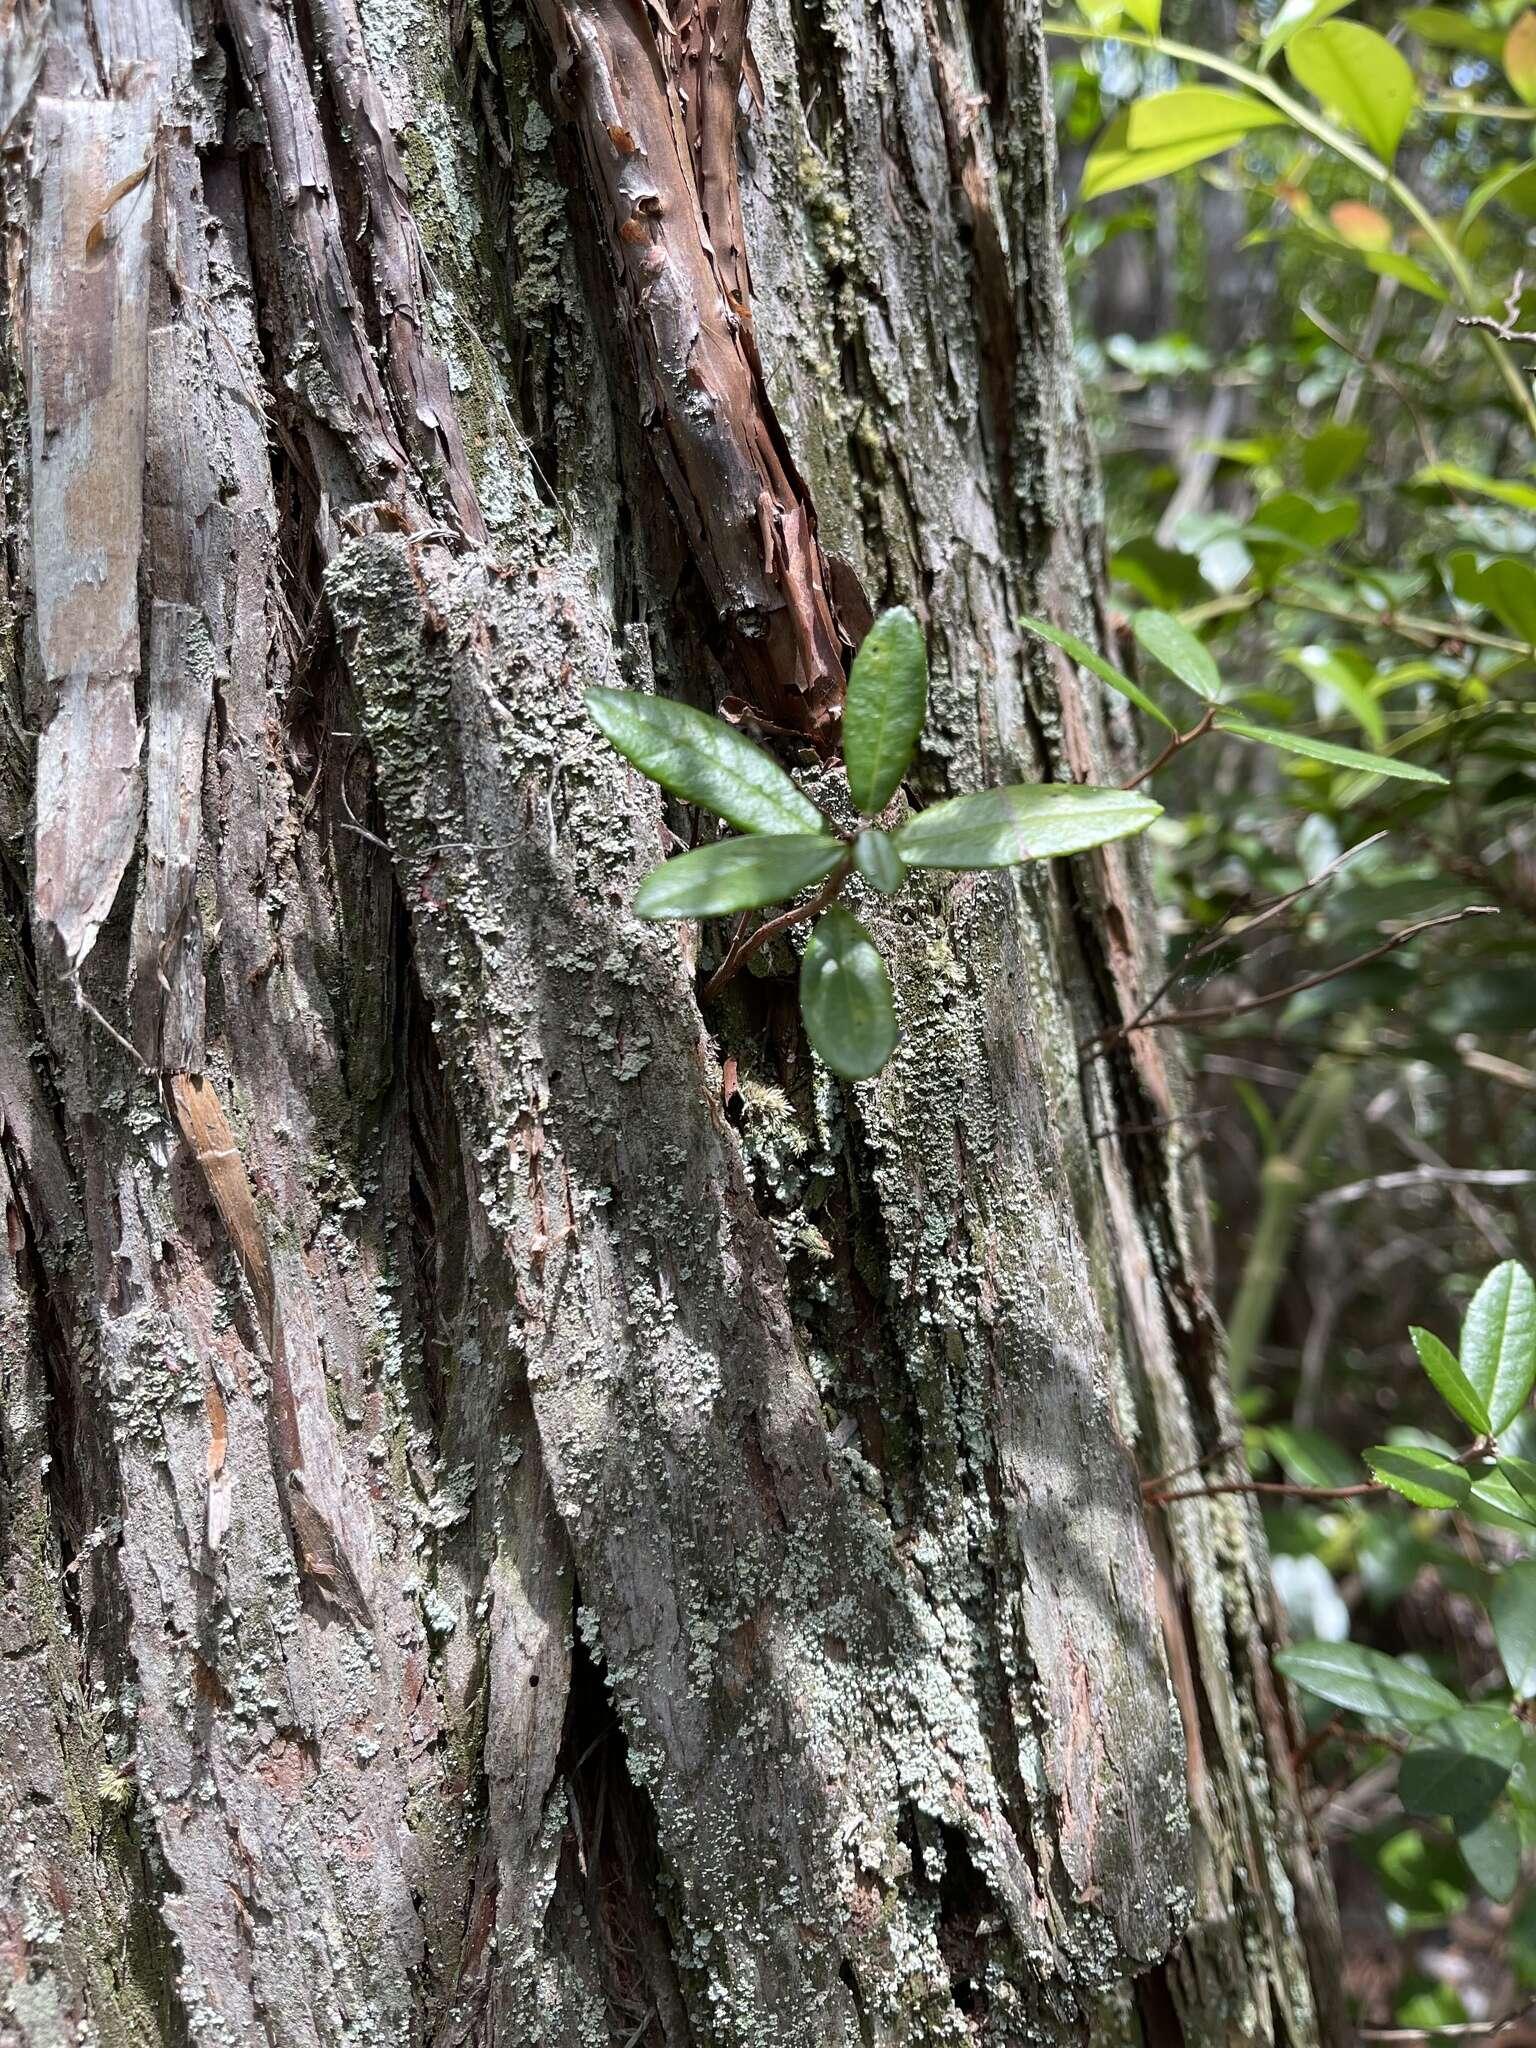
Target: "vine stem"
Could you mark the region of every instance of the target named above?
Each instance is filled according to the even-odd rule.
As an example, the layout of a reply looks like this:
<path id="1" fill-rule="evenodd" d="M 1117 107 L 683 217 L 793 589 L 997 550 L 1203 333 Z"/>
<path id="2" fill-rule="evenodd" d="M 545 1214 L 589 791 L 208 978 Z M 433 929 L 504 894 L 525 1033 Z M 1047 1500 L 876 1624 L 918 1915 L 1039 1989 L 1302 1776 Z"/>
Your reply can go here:
<path id="1" fill-rule="evenodd" d="M 1413 219 L 1436 250 L 1470 315 L 1480 313 L 1475 281 L 1459 249 L 1407 183 L 1363 146 L 1287 93 L 1266 76 L 1219 54 L 1158 36 L 1046 22 L 1045 35 L 1080 42 L 1115 41 L 1228 77 L 1266 100 L 1304 132 L 1382 186 Z M 1480 336 L 1531 432 L 1536 435 L 1536 396 L 1498 336 L 1483 331 Z"/>
<path id="2" fill-rule="evenodd" d="M 732 980 L 751 957 L 772 938 L 812 918 L 836 901 L 847 879 L 850 864 L 845 860 L 811 900 L 762 923 L 752 931 L 733 940 L 725 958 L 702 992 L 701 1003 L 708 1003 Z"/>

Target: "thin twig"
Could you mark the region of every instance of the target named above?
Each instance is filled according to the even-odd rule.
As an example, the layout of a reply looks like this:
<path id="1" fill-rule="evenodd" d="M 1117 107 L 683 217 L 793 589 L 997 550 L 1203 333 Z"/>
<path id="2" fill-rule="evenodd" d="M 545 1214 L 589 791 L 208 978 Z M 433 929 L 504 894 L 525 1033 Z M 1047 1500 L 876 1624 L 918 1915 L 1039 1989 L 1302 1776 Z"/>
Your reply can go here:
<path id="1" fill-rule="evenodd" d="M 1224 943 L 1238 912 L 1234 909 L 1225 914 L 1213 931 L 1205 936 L 1179 961 L 1130 1021 L 1110 1028 L 1084 1043 L 1082 1050 L 1085 1055 L 1096 1047 L 1106 1050 L 1140 1027 L 1175 983 Z M 1270 901 L 1253 913 L 1238 935 L 1244 937 L 1263 927 L 1304 895 L 1330 881 L 1342 868 L 1387 836 L 1379 831 L 1345 850 L 1308 880 Z"/>
<path id="2" fill-rule="evenodd" d="M 1185 1477 L 1191 1472 L 1202 1469 L 1241 1447 L 1242 1439 L 1240 1434 L 1222 1440 L 1214 1449 L 1200 1455 L 1182 1465 L 1142 1481 L 1141 1488 L 1144 1493 L 1153 1492 L 1165 1486 L 1173 1480 Z"/>
<path id="3" fill-rule="evenodd" d="M 1212 704 L 1196 726 L 1183 733 L 1175 733 L 1154 760 L 1120 786 L 1125 791 L 1134 790 L 1147 780 L 1180 751 L 1201 737 L 1212 728 L 1218 706 Z"/>
<path id="4" fill-rule="evenodd" d="M 1143 1492 L 1147 1504 L 1163 1506 L 1173 1502 L 1210 1498 L 1223 1495 L 1245 1495 L 1278 1496 L 1311 1500 L 1333 1500 L 1354 1498 L 1382 1493 L 1391 1490 L 1382 1482 L 1365 1482 L 1339 1487 L 1318 1487 L 1279 1481 L 1268 1482 L 1248 1480 L 1223 1482 L 1208 1486 L 1171 1492 Z"/>
<path id="5" fill-rule="evenodd" d="M 1135 1031 L 1146 1031 L 1226 1020 L 1245 1015 L 1313 989 L 1377 960 L 1425 932 L 1457 923 L 1468 917 L 1499 914 L 1496 906 L 1476 905 L 1407 926 L 1378 945 L 1331 968 L 1306 976 L 1277 990 L 1226 1004 L 1193 1008 L 1144 1019 L 1117 1032 L 1118 1037 L 1128 1036 Z"/>
<path id="6" fill-rule="evenodd" d="M 1382 2042 L 1406 2042 L 1494 2037 L 1512 2029 L 1536 2010 L 1536 1996 L 1517 2009 L 1494 2021 L 1477 2021 L 1420 2027 L 1375 2028 L 1363 2027 L 1357 2029 L 1358 2038 L 1363 2041 Z"/>
<path id="7" fill-rule="evenodd" d="M 766 921 L 749 934 L 733 943 L 720 967 L 704 988 L 700 1001 L 709 1002 L 729 983 L 752 956 L 771 939 L 818 914 L 836 900 L 847 878 L 848 864 L 844 862 L 809 902 Z"/>
<path id="8" fill-rule="evenodd" d="M 1355 1201 L 1377 1192 L 1388 1192 L 1431 1184 L 1447 1184 L 1501 1187 L 1518 1187 L 1536 1182 L 1536 1171 L 1521 1169 L 1458 1169 L 1447 1166 L 1423 1164 L 1410 1169 L 1384 1173 L 1329 1189 L 1314 1197 L 1309 1206 L 1316 1210 Z"/>

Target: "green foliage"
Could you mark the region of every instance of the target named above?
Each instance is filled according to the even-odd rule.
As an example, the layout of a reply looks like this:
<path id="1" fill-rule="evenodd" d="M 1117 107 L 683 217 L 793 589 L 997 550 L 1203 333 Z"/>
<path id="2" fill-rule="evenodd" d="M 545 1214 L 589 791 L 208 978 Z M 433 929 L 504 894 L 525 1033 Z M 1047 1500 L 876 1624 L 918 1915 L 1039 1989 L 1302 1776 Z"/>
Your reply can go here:
<path id="1" fill-rule="evenodd" d="M 1324 1700 L 1387 1725 L 1415 1728 L 1454 1713 L 1458 1703 L 1455 1694 L 1428 1674 L 1400 1660 L 1353 1642 L 1311 1642 L 1277 1653 L 1275 1665 L 1300 1686 Z"/>
<path id="2" fill-rule="evenodd" d="M 1181 169 L 1225 152 L 1244 137 L 1265 128 L 1285 125 L 1285 116 L 1252 95 L 1216 88 L 1188 87 L 1137 102 L 1105 133 L 1082 172 L 1081 198 L 1088 201 Z"/>
<path id="3" fill-rule="evenodd" d="M 1485 1605 L 1507 1686 L 1501 1695 L 1467 1702 L 1435 1675 L 1362 1643 L 1311 1641 L 1279 1653 L 1275 1662 L 1306 1694 L 1361 1717 L 1370 1728 L 1410 1730 L 1414 1738 L 1402 1746 L 1396 1794 L 1404 1813 L 1416 1820 L 1447 1824 L 1457 1838 L 1467 1872 L 1492 1898 L 1508 1900 L 1518 1887 L 1525 1826 L 1536 1832 L 1536 1807 L 1525 1777 L 1524 1703 L 1536 1697 L 1536 1559 L 1505 1556 L 1464 1580 L 1465 1590 Z M 1492 1433 L 1517 1426 L 1536 1382 L 1536 1299 L 1524 1268 L 1506 1261 L 1487 1276 L 1472 1296 L 1460 1333 L 1460 1356 L 1423 1328 L 1411 1331 L 1413 1347 L 1430 1387 L 1475 1437 L 1458 1454 L 1424 1440 L 1374 1446 L 1362 1454 L 1376 1486 L 1434 1517 L 1468 1512 L 1536 1538 L 1536 1465 L 1514 1454 L 1492 1454 Z M 1301 1492 L 1336 1489 L 1340 1473 L 1334 1446 L 1304 1462 Z M 1433 1917 L 1444 1911 L 1432 1886 L 1412 1909 Z M 1281 1445 L 1296 1433 L 1271 1428 L 1265 1441 Z M 1381 1869 L 1390 1895 L 1403 1897 L 1402 1884 Z"/>
<path id="4" fill-rule="evenodd" d="M 814 833 L 825 829 L 824 817 L 769 756 L 723 721 L 684 705 L 628 692 L 593 687 L 584 699 L 592 720 L 617 751 L 670 794 L 711 811 L 741 832 L 783 835 Z"/>
<path id="5" fill-rule="evenodd" d="M 1515 1698 L 1523 1700 L 1536 1696 L 1536 1563 L 1526 1562 L 1503 1571 L 1488 1606 L 1497 1646 Z"/>
<path id="6" fill-rule="evenodd" d="M 847 856 L 838 840 L 824 834 L 750 836 L 723 840 L 672 860 L 649 873 L 637 893 L 634 908 L 639 917 L 658 920 L 715 917 L 784 901 L 826 878 Z"/>
<path id="7" fill-rule="evenodd" d="M 815 1051 L 833 1071 L 846 1078 L 861 1079 L 879 1073 L 895 1048 L 898 1034 L 890 982 L 883 960 L 863 924 L 839 906 L 832 906 L 819 918 L 808 940 L 801 966 L 800 997 L 807 1034 Z"/>
<path id="8" fill-rule="evenodd" d="M 926 648 L 918 622 L 908 608 L 898 607 L 884 612 L 874 623 L 855 656 L 849 675 L 843 712 L 843 748 L 850 795 L 861 814 L 878 815 L 893 798 L 911 759 L 925 720 L 928 678 Z"/>
<path id="9" fill-rule="evenodd" d="M 1304 29 L 1285 43 L 1286 60 L 1295 79 L 1348 128 L 1366 142 L 1384 163 L 1391 164 L 1417 97 L 1413 72 L 1401 54 L 1376 31 L 1353 21 L 1331 20 Z"/>
<path id="10" fill-rule="evenodd" d="M 1222 694 L 1221 678 L 1215 662 L 1199 638 L 1175 617 L 1159 611 L 1144 609 L 1136 612 L 1132 621 L 1134 635 L 1142 647 L 1189 688 L 1209 703 L 1220 702 Z"/>
<path id="11" fill-rule="evenodd" d="M 1014 785 L 950 799 L 918 813 L 895 836 L 896 851 L 908 866 L 957 870 L 973 870 L 1011 866 L 1029 859 L 1073 854 L 1141 831 L 1162 813 L 1160 805 L 1132 791 L 1063 785 Z"/>
<path id="12" fill-rule="evenodd" d="M 1503 1431 L 1523 1407 L 1536 1380 L 1536 1293 L 1529 1275 L 1515 1262 L 1506 1262 L 1494 1270 L 1477 1290 L 1463 1323 L 1461 1361 L 1463 1373 L 1489 1414 L 1489 1426 L 1495 1435 Z"/>
<path id="13" fill-rule="evenodd" d="M 863 822 L 851 833 L 840 831 L 768 754 L 724 721 L 666 699 L 594 687 L 585 698 L 593 722 L 618 752 L 670 794 L 719 817 L 746 836 L 714 842 L 666 862 L 646 876 L 635 898 L 636 915 L 652 920 L 711 919 L 791 901 L 820 883 L 817 896 L 750 935 L 738 933 L 705 995 L 723 987 L 757 945 L 778 930 L 815 918 L 801 961 L 800 998 L 807 1036 L 824 1063 L 843 1079 L 862 1080 L 880 1072 L 897 1046 L 898 1032 L 888 971 L 868 930 L 835 900 L 855 876 L 880 896 L 898 893 L 912 868 L 982 870 L 1085 851 L 1142 830 L 1161 813 L 1160 805 L 1133 790 L 1023 784 L 954 798 L 915 812 L 891 834 L 870 821 L 893 801 L 915 754 L 927 707 L 927 655 L 921 631 L 911 611 L 898 606 L 876 619 L 853 661 L 848 680 L 842 734 L 849 795 Z M 1039 627 L 1097 672 L 1108 667 L 1079 642 Z M 1167 726 L 1172 723 L 1122 677 L 1125 691 Z"/>

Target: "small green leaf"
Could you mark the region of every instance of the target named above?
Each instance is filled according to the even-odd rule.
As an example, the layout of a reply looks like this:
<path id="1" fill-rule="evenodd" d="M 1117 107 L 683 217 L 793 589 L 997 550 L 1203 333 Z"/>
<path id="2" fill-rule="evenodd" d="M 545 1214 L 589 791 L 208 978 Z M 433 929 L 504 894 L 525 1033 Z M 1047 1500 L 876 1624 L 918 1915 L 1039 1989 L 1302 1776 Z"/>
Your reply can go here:
<path id="1" fill-rule="evenodd" d="M 1418 487 L 1438 486 L 1451 493 L 1462 492 L 1489 497 L 1523 512 L 1536 511 L 1536 489 L 1529 485 L 1490 477 L 1464 465 L 1448 462 L 1441 462 L 1420 467 L 1408 481 Z"/>
<path id="2" fill-rule="evenodd" d="M 1141 688 L 1079 639 L 1037 619 L 1025 617 L 1019 622 L 1026 629 L 1056 646 L 1170 731 L 1175 729 L 1174 722 Z"/>
<path id="3" fill-rule="evenodd" d="M 1183 87 L 1136 102 L 1103 133 L 1084 166 L 1079 193 L 1082 202 L 1177 171 L 1228 149 L 1254 131 L 1289 124 L 1286 114 L 1251 95 L 1204 87 Z"/>
<path id="4" fill-rule="evenodd" d="M 1161 814 L 1161 807 L 1139 793 L 1085 786 L 1040 784 L 1008 786 L 950 799 L 916 815 L 895 836 L 897 851 L 909 866 L 949 869 L 979 869 L 1009 866 L 1031 859 L 1073 854 L 1140 831 Z"/>
<path id="5" fill-rule="evenodd" d="M 862 878 L 881 894 L 894 895 L 903 885 L 908 874 L 890 835 L 878 828 L 870 827 L 860 831 L 854 842 L 853 857 L 855 867 Z"/>
<path id="6" fill-rule="evenodd" d="M 1447 777 L 1399 758 L 1369 753 L 1311 737 L 1262 726 L 1232 716 L 1223 716 L 1217 720 L 1217 729 L 1254 743 L 1263 744 L 1310 759 L 1403 780 L 1444 785 Z"/>
<path id="7" fill-rule="evenodd" d="M 1319 1697 L 1372 1718 L 1411 1727 L 1429 1724 L 1458 1709 L 1456 1696 L 1436 1680 L 1412 1666 L 1358 1644 L 1318 1642 L 1302 1643 L 1276 1654 L 1275 1665 L 1296 1684 Z"/>
<path id="8" fill-rule="evenodd" d="M 859 810 L 868 815 L 878 814 L 892 798 L 909 764 L 925 719 L 928 681 L 926 646 L 920 626 L 910 609 L 898 606 L 881 614 L 870 628 L 854 659 L 848 680 L 842 726 L 843 749 L 850 793 Z"/>
<path id="9" fill-rule="evenodd" d="M 1470 1496 L 1471 1480 L 1466 1470 L 1444 1455 L 1419 1447 L 1375 1446 L 1361 1454 L 1374 1477 L 1417 1505 L 1444 1510 L 1460 1507 Z"/>
<path id="10" fill-rule="evenodd" d="M 1526 1505 L 1532 1513 L 1536 1515 L 1536 1463 L 1518 1456 L 1505 1456 L 1495 1461 L 1494 1470 Z"/>
<path id="11" fill-rule="evenodd" d="M 1536 1562 L 1518 1562 L 1503 1569 L 1488 1605 L 1497 1647 L 1515 1697 L 1523 1700 L 1536 1696 Z"/>
<path id="12" fill-rule="evenodd" d="M 1327 1488 L 1350 1485 L 1358 1480 L 1358 1469 L 1351 1454 L 1321 1431 L 1285 1426 L 1272 1426 L 1261 1432 L 1265 1445 L 1279 1461 L 1290 1481 L 1303 1486 Z"/>
<path id="13" fill-rule="evenodd" d="M 1500 1903 L 1507 1902 L 1517 1889 L 1521 1872 L 1521 1848 L 1519 1827 L 1513 1816 L 1506 1811 L 1496 1809 L 1481 1817 L 1474 1825 L 1456 1828 L 1458 1847 L 1470 1873 L 1488 1897 Z"/>
<path id="14" fill-rule="evenodd" d="M 1491 1272 L 1476 1292 L 1464 1318 L 1461 1339 L 1461 1364 L 1464 1375 L 1488 1410 L 1490 1427 L 1495 1436 L 1505 1429 L 1524 1405 L 1536 1380 L 1536 1290 L 1527 1271 L 1514 1261 L 1506 1261 Z"/>
<path id="15" fill-rule="evenodd" d="M 1492 612 L 1513 634 L 1530 645 L 1536 645 L 1536 571 L 1529 563 L 1512 556 L 1481 557 L 1473 549 L 1457 549 L 1445 558 L 1444 571 L 1458 600 L 1481 606 Z"/>
<path id="16" fill-rule="evenodd" d="M 1296 80 L 1358 136 L 1389 166 L 1418 96 L 1413 73 L 1406 60 L 1382 35 L 1356 22 L 1330 21 L 1301 30 L 1286 46 L 1287 61 Z"/>
<path id="17" fill-rule="evenodd" d="M 1286 651 L 1282 658 L 1334 695 L 1352 715 L 1374 747 L 1381 747 L 1387 738 L 1384 712 L 1371 691 L 1367 677 L 1373 674 L 1372 664 L 1355 656 L 1356 651 L 1318 644 L 1311 644 Z"/>
<path id="18" fill-rule="evenodd" d="M 1376 1871 L 1387 1898 L 1408 1912 L 1436 1918 L 1447 1918 L 1463 1909 L 1467 1901 L 1462 1861 L 1452 1842 L 1408 1827 L 1393 1835 L 1373 1851 Z M 1373 1852 L 1362 1842 L 1363 1852 L 1369 1860 Z"/>
<path id="19" fill-rule="evenodd" d="M 1170 614 L 1154 610 L 1140 610 L 1133 616 L 1132 627 L 1137 641 L 1152 656 L 1207 702 L 1220 702 L 1222 683 L 1216 664 L 1205 646 L 1191 630 Z"/>
<path id="20" fill-rule="evenodd" d="M 1502 164 L 1474 187 L 1464 206 L 1458 226 L 1458 234 L 1462 239 L 1483 210 L 1496 199 L 1504 199 L 1506 206 L 1523 218 L 1530 215 L 1532 196 L 1536 189 L 1536 166 L 1529 159 L 1516 159 Z"/>
<path id="21" fill-rule="evenodd" d="M 637 892 L 634 908 L 640 918 L 655 920 L 713 917 L 793 899 L 804 888 L 827 877 L 846 855 L 843 845 L 823 834 L 762 835 L 724 840 L 670 860 L 648 873 Z"/>
<path id="22" fill-rule="evenodd" d="M 1364 457 L 1371 438 L 1369 429 L 1354 425 L 1328 424 L 1303 441 L 1300 458 L 1302 475 L 1309 491 L 1326 493 L 1351 474 Z"/>
<path id="23" fill-rule="evenodd" d="M 1474 1478 L 1471 1505 L 1490 1514 L 1498 1526 L 1513 1525 L 1536 1528 L 1536 1468 L 1522 1460 L 1506 1458 L 1478 1470 Z M 1513 1468 L 1524 1468 L 1518 1476 Z"/>
<path id="24" fill-rule="evenodd" d="M 1421 264 L 1401 251 L 1377 250 L 1365 253 L 1362 259 L 1368 269 L 1378 276 L 1389 277 L 1436 303 L 1445 304 L 1450 296 L 1446 288 Z"/>
<path id="25" fill-rule="evenodd" d="M 1124 0 L 1123 10 L 1148 36 L 1156 36 L 1160 33 L 1161 19 L 1161 0 Z"/>
<path id="26" fill-rule="evenodd" d="M 1425 41 L 1437 47 L 1456 49 L 1498 63 L 1503 44 L 1498 29 L 1480 26 L 1452 8 L 1430 6 L 1407 10 L 1401 17 L 1403 24 Z"/>
<path id="27" fill-rule="evenodd" d="M 1414 1744 L 1402 1758 L 1397 1789 L 1405 1809 L 1419 1818 L 1447 1817 L 1470 1826 L 1486 1814 L 1505 1786 L 1519 1754 L 1520 1729 L 1502 1708 L 1472 1707 L 1437 1721 L 1429 1734 Z"/>
<path id="28" fill-rule="evenodd" d="M 823 831 L 826 820 L 769 756 L 721 720 L 676 702 L 628 691 L 592 687 L 584 699 L 594 723 L 620 754 L 673 795 L 712 811 L 742 832 L 796 835 Z"/>
<path id="29" fill-rule="evenodd" d="M 1456 1357 L 1442 1341 L 1431 1333 L 1417 1327 L 1411 1327 L 1409 1333 L 1424 1371 L 1447 1404 L 1459 1418 L 1479 1435 L 1486 1435 L 1491 1427 L 1486 1404 L 1467 1380 Z"/>
<path id="30" fill-rule="evenodd" d="M 1301 30 L 1340 11 L 1350 0 L 1284 0 L 1264 38 L 1260 54 L 1260 67 L 1267 67 L 1274 57 Z"/>
<path id="31" fill-rule="evenodd" d="M 847 911 L 835 905 L 823 913 L 813 929 L 803 957 L 800 980 L 800 1003 L 810 1044 L 829 1069 L 846 1079 L 859 1080 L 877 1074 L 889 1059 L 898 1038 L 891 987 L 884 963 L 865 927 Z"/>

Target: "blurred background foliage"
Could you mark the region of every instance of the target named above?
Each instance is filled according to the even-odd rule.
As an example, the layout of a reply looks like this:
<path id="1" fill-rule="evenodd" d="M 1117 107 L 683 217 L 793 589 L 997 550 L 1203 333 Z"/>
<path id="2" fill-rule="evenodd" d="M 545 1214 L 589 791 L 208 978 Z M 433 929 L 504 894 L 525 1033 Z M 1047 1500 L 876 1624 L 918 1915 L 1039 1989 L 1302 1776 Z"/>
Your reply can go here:
<path id="1" fill-rule="evenodd" d="M 1086 390 L 1101 453 L 1117 656 L 1145 688 L 1160 674 L 1127 627 L 1144 607 L 1178 615 L 1220 662 L 1225 703 L 1246 719 L 1439 770 L 1444 785 L 1395 780 L 1251 745 L 1215 729 L 1171 756 L 1149 784 L 1168 814 L 1154 829 L 1171 980 L 1153 1015 L 1175 1015 L 1198 1079 L 1181 1142 L 1200 1150 L 1214 1201 L 1219 1281 L 1247 1429 L 1244 1443 L 1184 1486 L 1245 1480 L 1298 1489 L 1262 1495 L 1293 1635 L 1384 1653 L 1475 1709 L 1462 1785 L 1494 1749 L 1485 1810 L 1458 1815 L 1400 1776 L 1420 1726 L 1306 1690 L 1319 1822 L 1335 1852 L 1356 2014 L 1367 2031 L 1503 2025 L 1502 2042 L 1536 2041 L 1536 1745 L 1510 1615 L 1536 1566 L 1536 1512 L 1500 1511 L 1496 1460 L 1536 1459 L 1530 1406 L 1495 1438 L 1457 1419 L 1418 1364 L 1408 1328 L 1418 1324 L 1450 1345 L 1483 1277 L 1536 1251 L 1536 260 L 1536 12 L 1504 1 L 1402 10 L 1362 0 L 1138 0 L 1049 11 L 1066 203 L 1064 228 Z M 1465 1500 L 1428 1506 L 1393 1485 L 1335 1499 L 1305 1490 L 1371 1483 L 1362 1451 L 1426 1446 L 1479 1481 Z M 1494 1815 L 1503 1851 L 1468 1839 Z M 1167 735 L 1142 720 L 1149 761 Z"/>

